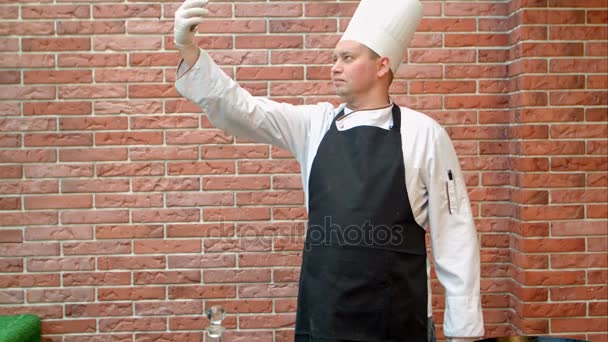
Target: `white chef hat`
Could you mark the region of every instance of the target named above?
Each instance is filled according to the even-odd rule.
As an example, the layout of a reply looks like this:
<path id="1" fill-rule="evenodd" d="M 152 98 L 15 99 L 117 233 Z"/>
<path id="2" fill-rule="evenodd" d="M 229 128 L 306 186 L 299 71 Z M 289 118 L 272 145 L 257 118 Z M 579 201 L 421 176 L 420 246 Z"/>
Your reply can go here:
<path id="1" fill-rule="evenodd" d="M 381 56 L 389 58 L 393 74 L 396 72 L 403 59 L 406 50 L 422 17 L 423 7 L 419 0 L 361 0 L 341 40 L 353 40 L 365 45 Z"/>

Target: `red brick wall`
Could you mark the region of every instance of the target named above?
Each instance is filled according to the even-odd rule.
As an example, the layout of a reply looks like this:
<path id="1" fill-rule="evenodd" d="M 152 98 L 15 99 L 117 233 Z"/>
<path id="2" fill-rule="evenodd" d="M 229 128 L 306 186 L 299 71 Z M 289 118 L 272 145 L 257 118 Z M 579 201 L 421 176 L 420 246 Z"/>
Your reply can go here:
<path id="1" fill-rule="evenodd" d="M 195 106 L 179 97 L 173 86 L 178 57 L 172 45 L 172 16 L 180 2 L 0 2 L 0 314 L 31 313 L 41 315 L 46 341 L 197 341 L 208 322 L 202 316 L 205 307 L 221 301 L 227 308 L 228 341 L 288 341 L 292 331 L 305 213 L 297 163 L 284 151 L 227 136 L 212 127 Z M 395 101 L 427 113 L 446 126 L 456 145 L 466 174 L 482 246 L 482 286 L 487 335 L 536 334 L 572 336 L 597 342 L 608 341 L 607 201 L 608 7 L 605 0 L 513 0 L 509 1 L 424 1 L 425 16 L 392 89 Z M 224 68 L 254 94 L 297 103 L 336 100 L 328 76 L 332 48 L 356 7 L 357 1 L 211 1 L 212 19 L 202 26 L 200 42 Z M 441 329 L 443 298 L 435 281 L 435 315 Z"/>

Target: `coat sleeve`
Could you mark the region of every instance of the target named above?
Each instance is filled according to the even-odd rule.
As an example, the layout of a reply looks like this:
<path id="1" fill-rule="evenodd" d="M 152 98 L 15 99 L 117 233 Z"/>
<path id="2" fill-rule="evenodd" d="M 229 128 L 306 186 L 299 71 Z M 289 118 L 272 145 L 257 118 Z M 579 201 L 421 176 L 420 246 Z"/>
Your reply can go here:
<path id="1" fill-rule="evenodd" d="M 216 65 L 206 51 L 201 48 L 199 59 L 190 69 L 184 70 L 184 64 L 180 63 L 176 83 L 176 89 L 181 95 L 195 103 L 204 110 L 213 125 L 229 134 L 263 143 L 271 144 L 288 150 L 300 161 L 302 156 L 305 152 L 306 143 L 312 117 L 332 110 L 333 106 L 329 103 L 295 106 L 290 104 L 277 102 L 261 97 L 255 97 L 242 88 Z"/>
<path id="2" fill-rule="evenodd" d="M 479 244 L 476 229 L 474 225 L 468 194 L 457 156 L 447 132 L 439 126 L 434 135 L 432 155 L 428 160 L 426 181 L 429 198 L 429 214 L 430 234 L 435 267 L 438 279 L 446 291 L 444 325 L 444 335 L 450 337 L 482 337 L 484 332 L 480 295 L 480 265 Z"/>

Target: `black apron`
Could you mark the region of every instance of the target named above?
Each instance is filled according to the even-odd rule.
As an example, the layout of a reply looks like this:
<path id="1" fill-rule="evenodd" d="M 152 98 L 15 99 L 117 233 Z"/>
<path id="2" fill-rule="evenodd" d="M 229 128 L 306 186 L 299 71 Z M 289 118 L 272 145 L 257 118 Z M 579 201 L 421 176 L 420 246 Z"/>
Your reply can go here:
<path id="1" fill-rule="evenodd" d="M 415 221 L 407 195 L 400 129 L 401 115 L 399 107 L 394 105 L 392 109 L 394 126 L 389 130 L 371 126 L 361 126 L 342 131 L 335 129 L 343 112 L 339 113 L 321 142 L 312 166 L 309 182 L 309 219 L 300 278 L 296 322 L 296 342 L 317 342 L 354 341 L 377 342 L 423 342 L 427 340 L 427 289 L 425 231 Z"/>

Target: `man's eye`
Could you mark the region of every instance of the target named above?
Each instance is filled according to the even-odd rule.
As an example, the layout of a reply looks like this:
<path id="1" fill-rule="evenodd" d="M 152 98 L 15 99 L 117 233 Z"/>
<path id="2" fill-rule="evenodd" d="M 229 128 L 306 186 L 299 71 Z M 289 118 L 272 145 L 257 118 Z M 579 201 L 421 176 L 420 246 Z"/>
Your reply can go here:
<path id="1" fill-rule="evenodd" d="M 345 61 L 349 61 L 353 59 L 352 58 L 351 56 L 345 56 L 344 59 Z"/>

